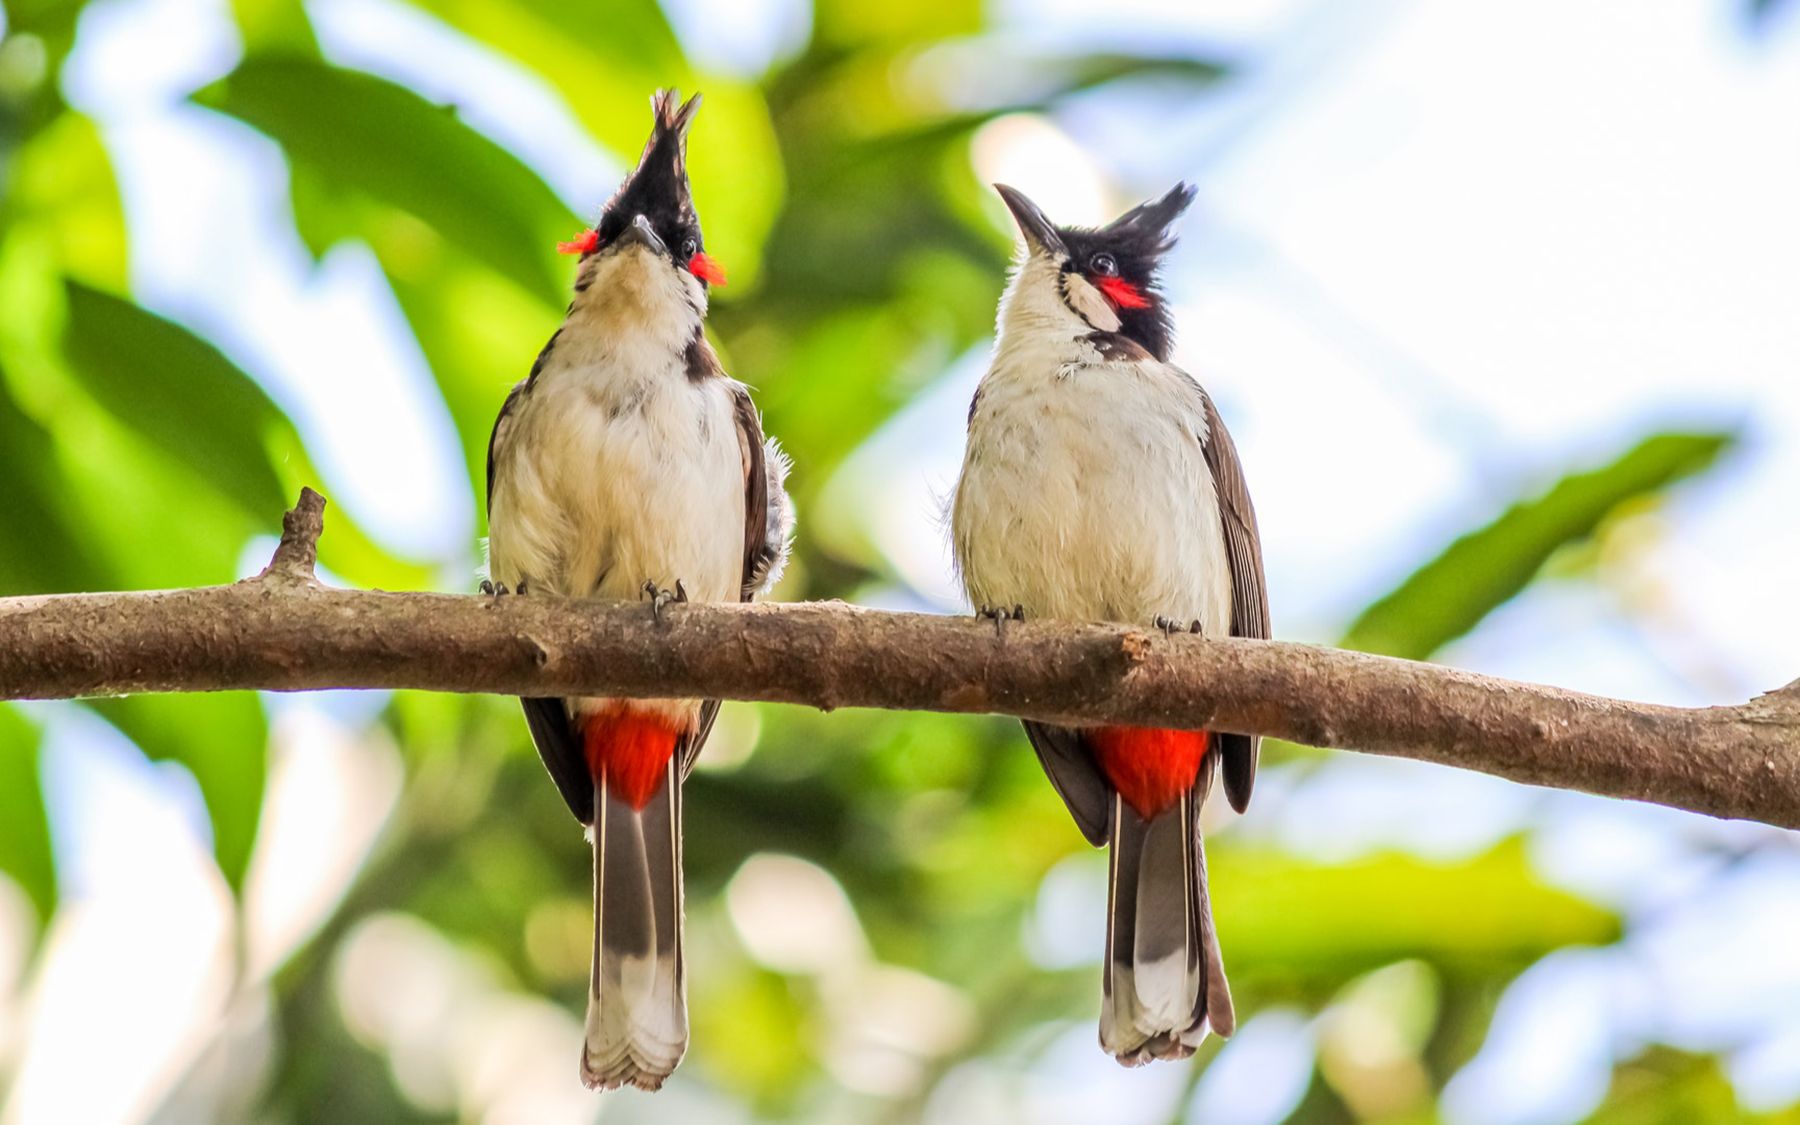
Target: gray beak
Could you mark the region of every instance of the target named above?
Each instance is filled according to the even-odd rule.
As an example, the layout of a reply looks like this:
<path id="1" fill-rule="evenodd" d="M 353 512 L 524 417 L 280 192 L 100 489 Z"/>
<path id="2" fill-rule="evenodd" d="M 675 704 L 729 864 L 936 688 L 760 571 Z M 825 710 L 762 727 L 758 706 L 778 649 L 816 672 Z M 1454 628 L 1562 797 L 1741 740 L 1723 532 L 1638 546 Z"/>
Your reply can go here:
<path id="1" fill-rule="evenodd" d="M 634 244 L 640 244 L 657 254 L 667 254 L 667 248 L 644 215 L 638 214 L 633 221 L 612 243 L 612 249 L 621 250 Z"/>
<path id="2" fill-rule="evenodd" d="M 1004 184 L 993 184 L 994 188 L 1001 196 L 1012 213 L 1021 231 L 1032 248 L 1057 257 L 1066 257 L 1068 252 L 1065 245 L 1053 224 L 1033 202 L 1016 189 Z"/>

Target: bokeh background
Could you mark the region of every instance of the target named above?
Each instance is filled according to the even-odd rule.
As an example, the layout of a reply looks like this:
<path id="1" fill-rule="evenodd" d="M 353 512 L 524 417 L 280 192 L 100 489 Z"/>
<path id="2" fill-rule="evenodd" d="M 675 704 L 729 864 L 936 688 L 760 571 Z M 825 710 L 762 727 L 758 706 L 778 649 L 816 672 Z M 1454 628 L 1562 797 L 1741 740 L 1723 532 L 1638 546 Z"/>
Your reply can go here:
<path id="1" fill-rule="evenodd" d="M 1800 314 L 1800 5 L 1739 0 L 1421 0 L 995 1 L 719 0 L 5 0 L 0 55 L 0 593 L 200 585 L 255 572 L 301 482 L 331 496 L 322 562 L 337 582 L 470 591 L 479 561 L 481 456 L 496 407 L 558 321 L 572 267 L 552 249 L 590 220 L 642 143 L 654 86 L 705 90 L 690 159 L 710 248 L 731 270 L 711 320 L 721 352 L 796 458 L 801 546 L 779 595 L 958 613 L 941 520 L 1013 235 L 988 181 L 1015 183 L 1063 221 L 1099 221 L 1185 177 L 1200 187 L 1168 271 L 1184 363 L 1209 385 L 1235 432 L 1262 518 L 1277 633 L 1671 704 L 1732 703 L 1800 675 Z M 1121 1071 L 1095 1045 L 1104 881 L 1010 721 L 728 705 L 687 802 L 693 1052 L 663 1094 L 592 1097 L 575 1080 L 589 918 L 587 851 L 504 698 L 376 694 L 185 697 L 0 707 L 0 1122 L 592 1121 L 1669 1122 L 1800 1119 L 1800 858 L 1794 835 L 1412 764 L 1271 745 L 1250 815 L 1212 823 L 1214 894 L 1242 1027 L 1188 1064 Z"/>

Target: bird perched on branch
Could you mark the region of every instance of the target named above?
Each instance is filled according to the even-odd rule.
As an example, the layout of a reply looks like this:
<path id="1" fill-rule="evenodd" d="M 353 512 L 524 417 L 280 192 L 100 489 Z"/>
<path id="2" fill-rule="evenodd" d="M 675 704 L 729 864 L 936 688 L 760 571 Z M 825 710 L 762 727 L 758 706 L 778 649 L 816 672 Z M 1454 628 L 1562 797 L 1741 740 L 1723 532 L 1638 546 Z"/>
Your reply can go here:
<path id="1" fill-rule="evenodd" d="M 636 167 L 609 201 L 595 227 L 561 249 L 579 255 L 574 297 L 564 321 L 502 406 L 489 445 L 489 592 L 613 599 L 648 598 L 658 618 L 670 601 L 746 601 L 773 585 L 785 561 L 793 518 L 784 488 L 787 460 L 762 428 L 745 386 L 727 377 L 702 331 L 710 286 L 725 282 L 720 266 L 706 253 L 685 167 L 686 136 L 700 101 L 666 89 L 654 95 L 654 127 Z M 682 946 L 681 787 L 715 721 L 717 700 L 523 699 L 535 747 L 577 820 L 588 826 L 594 855 L 595 938 L 580 1076 L 589 1087 L 658 1089 L 685 1053 L 688 1038 Z"/>
<path id="2" fill-rule="evenodd" d="M 1269 637 L 1269 620 L 1256 520 L 1232 441 L 1210 397 L 1190 375 L 1169 363 L 1172 321 L 1156 282 L 1159 264 L 1174 242 L 1170 227 L 1194 197 L 1185 184 L 1097 229 L 1057 227 L 1020 191 L 996 185 L 1023 234 L 1022 254 L 1000 304 L 994 355 L 970 408 L 966 452 L 952 507 L 953 548 L 968 597 L 1001 627 L 1005 619 L 1024 615 L 1119 622 L 1220 636 Z M 1229 1036 L 1235 1021 L 1208 900 L 1199 811 L 1218 773 L 1232 807 L 1243 811 L 1251 794 L 1260 740 L 1229 733 L 1100 726 L 1073 728 L 1026 722 L 1025 729 L 1042 765 L 1090 844 L 1110 846 L 1109 917 L 1099 1041 L 1124 1065 L 1188 1056 L 1210 1030 Z"/>

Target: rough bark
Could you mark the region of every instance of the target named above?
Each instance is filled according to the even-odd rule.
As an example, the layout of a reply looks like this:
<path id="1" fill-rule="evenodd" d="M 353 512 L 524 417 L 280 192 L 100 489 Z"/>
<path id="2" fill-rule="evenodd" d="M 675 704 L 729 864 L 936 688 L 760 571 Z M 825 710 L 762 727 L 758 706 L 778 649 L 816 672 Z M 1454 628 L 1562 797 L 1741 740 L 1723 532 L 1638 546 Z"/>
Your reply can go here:
<path id="1" fill-rule="evenodd" d="M 983 620 L 868 610 L 839 603 L 671 605 L 655 620 L 646 604 L 347 590 L 324 587 L 312 574 L 324 500 L 308 489 L 285 521 L 281 545 L 264 573 L 227 587 L 0 599 L 0 699 L 41 699 L 157 691 L 407 689 L 545 696 L 707 697 L 841 707 L 996 713 L 1066 724 L 1106 722 L 1227 730 L 1435 762 L 1530 783 L 1633 799 L 1790 828 L 1800 827 L 1800 680 L 1742 705 L 1691 709 L 1634 703 L 1488 677 L 1434 665 L 1292 643 L 1218 639 L 1107 625 Z"/>

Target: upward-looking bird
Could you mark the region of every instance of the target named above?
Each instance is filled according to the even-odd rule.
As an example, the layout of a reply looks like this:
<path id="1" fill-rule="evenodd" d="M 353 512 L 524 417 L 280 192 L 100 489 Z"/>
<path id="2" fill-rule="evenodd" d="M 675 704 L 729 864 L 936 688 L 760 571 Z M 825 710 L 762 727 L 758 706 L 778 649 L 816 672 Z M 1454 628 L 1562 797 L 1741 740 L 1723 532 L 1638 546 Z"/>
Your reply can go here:
<path id="1" fill-rule="evenodd" d="M 565 248 L 581 254 L 568 317 L 502 406 L 489 444 L 489 588 L 579 598 L 632 599 L 649 592 L 654 613 L 668 600 L 745 601 L 772 585 L 785 561 L 792 520 L 783 486 L 787 461 L 772 441 L 766 443 L 745 386 L 727 377 L 702 332 L 710 283 L 723 283 L 718 266 L 705 252 L 685 169 L 686 133 L 699 104 L 666 89 L 653 97 L 654 127 L 638 164 L 607 205 L 596 227 Z M 710 732 L 717 700 L 523 699 L 536 749 L 576 818 L 589 827 L 594 856 L 595 938 L 581 1075 L 588 1086 L 658 1088 L 683 1057 L 688 1038 L 682 953 L 681 784 Z"/>
<path id="2" fill-rule="evenodd" d="M 1157 283 L 1158 263 L 1174 242 L 1169 227 L 1193 199 L 1193 188 L 1183 185 L 1097 229 L 1057 228 L 1025 195 L 998 185 L 1024 236 L 1024 251 L 1001 301 L 995 355 L 970 407 L 966 453 L 952 508 L 953 548 L 969 598 L 986 613 L 1190 628 L 1209 636 L 1268 637 L 1269 620 L 1256 522 L 1233 444 L 1209 396 L 1193 378 L 1168 362 L 1172 324 Z M 1229 1036 L 1235 1020 L 1209 907 L 1199 816 L 1216 773 L 1222 773 L 1227 798 L 1241 812 L 1250 798 L 1260 740 L 1236 734 L 1100 726 L 1069 728 L 1026 722 L 1026 731 L 1051 781 L 1092 845 L 1110 844 L 1109 919 L 1099 1040 L 1124 1065 L 1189 1056 L 1210 1029 Z"/>

